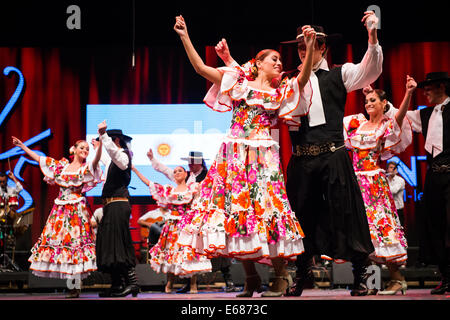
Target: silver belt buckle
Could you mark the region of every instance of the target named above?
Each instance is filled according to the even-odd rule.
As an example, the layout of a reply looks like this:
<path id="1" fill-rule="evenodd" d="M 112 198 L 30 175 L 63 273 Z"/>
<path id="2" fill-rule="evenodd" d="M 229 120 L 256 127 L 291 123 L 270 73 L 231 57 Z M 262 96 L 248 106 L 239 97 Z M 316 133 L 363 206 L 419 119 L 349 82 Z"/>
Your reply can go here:
<path id="1" fill-rule="evenodd" d="M 333 142 L 330 148 L 330 151 L 333 152 L 337 151 L 336 150 L 335 144 Z"/>

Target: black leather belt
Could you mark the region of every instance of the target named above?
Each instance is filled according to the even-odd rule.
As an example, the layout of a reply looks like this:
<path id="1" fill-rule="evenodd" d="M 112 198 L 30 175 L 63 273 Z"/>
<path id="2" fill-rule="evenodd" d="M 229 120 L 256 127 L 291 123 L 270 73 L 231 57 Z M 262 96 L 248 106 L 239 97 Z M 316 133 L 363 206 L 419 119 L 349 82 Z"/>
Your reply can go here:
<path id="1" fill-rule="evenodd" d="M 441 173 L 445 173 L 450 172 L 450 165 L 441 165 L 433 164 L 431 168 L 433 172 Z"/>
<path id="2" fill-rule="evenodd" d="M 339 149 L 343 148 L 345 146 L 344 144 L 338 147 L 336 147 L 334 142 L 328 142 L 326 143 L 318 144 L 314 144 L 296 145 L 294 155 L 299 156 L 317 156 L 324 153 L 330 152 L 334 152 Z"/>
<path id="3" fill-rule="evenodd" d="M 110 203 L 112 202 L 121 201 L 128 201 L 128 198 L 122 197 L 111 197 L 109 198 L 103 198 L 102 201 L 103 206 L 105 206 Z"/>

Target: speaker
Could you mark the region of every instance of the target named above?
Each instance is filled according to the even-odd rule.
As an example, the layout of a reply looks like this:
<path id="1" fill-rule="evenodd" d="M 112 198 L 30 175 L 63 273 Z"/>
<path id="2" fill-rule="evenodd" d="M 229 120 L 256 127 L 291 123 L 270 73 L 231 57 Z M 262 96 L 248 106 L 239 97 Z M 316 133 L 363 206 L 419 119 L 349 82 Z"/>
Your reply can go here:
<path id="1" fill-rule="evenodd" d="M 332 284 L 336 286 L 343 285 L 349 285 L 353 284 L 354 276 L 353 278 L 352 267 L 352 263 L 350 262 L 338 263 L 333 262 L 332 265 Z"/>
<path id="2" fill-rule="evenodd" d="M 29 272 L 28 283 L 28 287 L 31 288 L 55 288 L 53 289 L 62 288 L 67 288 L 67 280 L 65 279 L 46 278 L 34 276 L 30 270 Z"/>
<path id="3" fill-rule="evenodd" d="M 149 264 L 137 264 L 135 268 L 137 278 L 139 287 L 140 286 L 156 286 L 165 285 L 167 280 L 167 275 L 164 273 L 157 273 L 151 268 Z"/>

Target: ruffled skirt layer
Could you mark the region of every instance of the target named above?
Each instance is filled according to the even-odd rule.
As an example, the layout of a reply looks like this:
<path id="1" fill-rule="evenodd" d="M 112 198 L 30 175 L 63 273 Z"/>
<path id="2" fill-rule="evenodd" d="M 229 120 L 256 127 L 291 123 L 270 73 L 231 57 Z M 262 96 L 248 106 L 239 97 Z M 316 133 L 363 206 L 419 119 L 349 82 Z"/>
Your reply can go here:
<path id="1" fill-rule="evenodd" d="M 207 176 L 200 185 L 200 196 L 194 200 L 190 211 L 182 219 L 179 224 L 180 232 L 178 243 L 193 249 L 198 253 L 211 257 L 224 256 L 270 264 L 270 259 L 279 257 L 293 259 L 304 251 L 302 239 L 304 235 L 300 225 L 288 202 L 283 175 L 281 171 L 278 147 L 275 143 L 270 146 L 240 143 L 226 140 L 222 144 L 213 164 L 209 170 Z"/>

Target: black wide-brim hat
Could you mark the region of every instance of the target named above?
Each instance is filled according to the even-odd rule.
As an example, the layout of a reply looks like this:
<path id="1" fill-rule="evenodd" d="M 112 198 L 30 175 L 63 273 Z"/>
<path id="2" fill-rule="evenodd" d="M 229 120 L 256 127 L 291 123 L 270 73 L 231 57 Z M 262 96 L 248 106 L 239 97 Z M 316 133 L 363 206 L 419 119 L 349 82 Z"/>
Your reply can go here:
<path id="1" fill-rule="evenodd" d="M 196 163 L 200 164 L 204 161 L 202 160 L 209 160 L 204 158 L 203 157 L 203 153 L 198 151 L 190 151 L 188 157 L 182 157 L 181 160 L 185 160 L 189 162 L 187 163 Z"/>
<path id="2" fill-rule="evenodd" d="M 311 25 L 311 26 L 316 32 L 316 40 L 323 39 L 327 46 L 330 46 L 338 42 L 343 38 L 342 34 L 334 33 L 336 34 L 329 34 L 329 35 L 324 32 L 324 28 L 321 26 L 315 25 Z M 297 34 L 296 39 L 281 42 L 281 44 L 290 44 L 302 42 L 304 41 L 303 39 L 302 26 L 297 28 Z"/>
<path id="3" fill-rule="evenodd" d="M 427 85 L 438 82 L 444 82 L 442 83 L 449 82 L 450 80 L 447 72 L 431 72 L 426 75 L 426 79 L 423 81 L 418 83 L 417 86 L 418 88 L 422 88 Z"/>
<path id="4" fill-rule="evenodd" d="M 111 137 L 118 137 L 126 142 L 128 142 L 132 140 L 132 137 L 123 134 L 123 133 L 121 129 L 110 129 L 105 132 Z"/>

